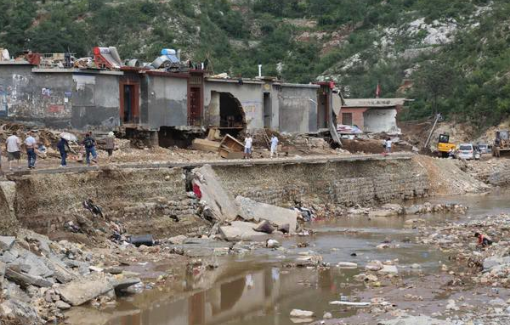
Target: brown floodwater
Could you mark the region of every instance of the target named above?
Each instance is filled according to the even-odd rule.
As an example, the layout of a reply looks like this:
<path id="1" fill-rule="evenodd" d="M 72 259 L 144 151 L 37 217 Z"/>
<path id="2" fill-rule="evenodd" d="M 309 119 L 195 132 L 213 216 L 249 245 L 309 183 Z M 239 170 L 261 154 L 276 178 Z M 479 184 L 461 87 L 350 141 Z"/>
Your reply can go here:
<path id="1" fill-rule="evenodd" d="M 220 257 L 220 267 L 197 276 L 190 276 L 169 281 L 167 286 L 146 290 L 139 294 L 121 297 L 115 307 L 99 310 L 89 307 L 74 308 L 69 314 L 69 323 L 75 325 L 208 325 L 218 324 L 239 325 L 289 325 L 294 323 L 289 316 L 290 311 L 295 308 L 313 311 L 320 318 L 326 310 L 338 318 L 352 316 L 355 311 L 330 307 L 329 301 L 344 299 L 356 302 L 358 294 L 364 289 L 364 285 L 352 280 L 353 276 L 361 272 L 368 261 L 376 259 L 381 261 L 398 259 L 399 271 L 407 277 L 415 276 L 409 266 L 415 263 L 420 264 L 425 275 L 437 273 L 442 263 L 447 263 L 447 256 L 432 247 L 406 242 L 416 236 L 416 231 L 405 227 L 405 217 L 369 219 L 365 217 L 351 217 L 329 222 L 318 222 L 311 225 L 316 232 L 314 236 L 290 238 L 282 243 L 288 251 L 257 250 L 241 256 L 230 256 Z M 447 215 L 429 215 L 424 217 L 428 223 L 436 224 L 451 220 L 457 221 L 482 217 L 487 214 L 510 212 L 510 196 L 504 193 L 500 195 L 482 196 L 469 196 L 435 199 L 430 202 L 457 202 L 471 207 L 468 214 L 462 217 Z M 286 268 L 284 262 L 297 257 L 300 253 L 312 251 L 323 256 L 324 262 L 331 264 L 332 268 Z M 350 270 L 333 267 L 339 262 L 355 262 L 361 268 Z M 397 247 L 383 250 L 375 249 L 383 240 L 391 240 Z M 305 248 L 296 248 L 297 242 L 306 242 L 310 245 Z"/>

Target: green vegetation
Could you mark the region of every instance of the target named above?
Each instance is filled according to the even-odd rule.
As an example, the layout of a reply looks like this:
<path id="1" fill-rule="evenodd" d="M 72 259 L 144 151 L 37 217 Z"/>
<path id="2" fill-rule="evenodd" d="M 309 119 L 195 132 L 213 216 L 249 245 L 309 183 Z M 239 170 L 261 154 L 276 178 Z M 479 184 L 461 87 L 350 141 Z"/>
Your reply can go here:
<path id="1" fill-rule="evenodd" d="M 276 75 L 290 82 L 310 82 L 320 75 L 333 77 L 353 97 L 372 97 L 379 82 L 385 97 L 406 96 L 416 100 L 403 117 L 413 119 L 429 116 L 437 111 L 460 120 L 470 121 L 481 127 L 496 123 L 510 115 L 510 28 L 508 24 L 510 5 L 507 0 L 282 0 L 173 0 L 164 1 L 146 0 L 46 0 L 37 2 L 32 0 L 0 0 L 0 47 L 8 48 L 13 56 L 27 49 L 40 52 L 62 52 L 68 49 L 78 56 L 90 55 L 93 46 L 116 46 L 123 58 L 137 58 L 151 62 L 162 48 L 181 48 L 185 58 L 196 60 L 208 59 L 216 73 L 228 72 L 233 76 L 254 77 L 257 72 L 257 64 L 263 64 L 264 75 Z M 449 44 L 428 46 L 422 42 L 429 34 L 423 29 L 414 33 L 406 33 L 406 25 L 421 18 L 428 26 L 436 27 L 437 23 L 454 22 L 458 28 L 455 40 Z M 398 95 L 398 89 L 408 76 L 415 86 L 407 93 Z M 420 54 L 412 56 L 402 55 L 410 49 L 428 48 Z M 391 42 L 387 44 L 390 29 L 393 34 Z M 300 21 L 311 22 L 316 24 L 300 24 Z M 353 63 L 345 68 L 346 61 Z"/>

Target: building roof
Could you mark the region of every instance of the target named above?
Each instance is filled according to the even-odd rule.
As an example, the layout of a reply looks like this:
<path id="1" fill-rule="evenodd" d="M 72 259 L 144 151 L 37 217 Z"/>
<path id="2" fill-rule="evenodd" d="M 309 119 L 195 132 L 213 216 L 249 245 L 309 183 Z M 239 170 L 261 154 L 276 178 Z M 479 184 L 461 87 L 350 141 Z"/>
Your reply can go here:
<path id="1" fill-rule="evenodd" d="M 345 103 L 342 107 L 352 107 L 375 108 L 386 108 L 404 105 L 405 102 L 411 100 L 404 98 L 368 98 L 362 99 L 344 98 Z"/>

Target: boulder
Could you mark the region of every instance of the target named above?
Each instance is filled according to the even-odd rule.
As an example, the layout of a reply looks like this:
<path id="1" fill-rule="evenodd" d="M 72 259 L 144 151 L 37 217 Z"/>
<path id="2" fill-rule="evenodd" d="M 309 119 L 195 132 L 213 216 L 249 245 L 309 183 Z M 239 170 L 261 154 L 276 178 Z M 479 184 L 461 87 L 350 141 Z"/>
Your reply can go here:
<path id="1" fill-rule="evenodd" d="M 264 233 L 271 234 L 273 233 L 275 229 L 274 228 L 269 221 L 265 220 L 263 220 L 255 227 L 253 229 L 258 232 L 262 232 Z"/>
<path id="2" fill-rule="evenodd" d="M 74 306 L 78 306 L 83 304 L 114 289 L 114 287 L 109 279 L 101 274 L 95 274 L 88 277 L 81 278 L 66 284 L 58 288 L 62 300 Z"/>
<path id="3" fill-rule="evenodd" d="M 298 211 L 287 209 L 263 203 L 260 203 L 244 197 L 240 196 L 235 198 L 240 210 L 240 216 L 246 221 L 253 221 L 258 223 L 263 220 L 268 220 L 272 225 L 276 225 L 279 228 L 287 224 L 289 225 L 289 231 L 291 234 L 295 232 L 297 225 Z"/>
<path id="4" fill-rule="evenodd" d="M 179 236 L 172 237 L 167 240 L 172 244 L 177 245 L 182 245 L 183 243 L 187 238 L 187 236 L 183 235 L 177 235 Z"/>
<path id="5" fill-rule="evenodd" d="M 239 214 L 239 210 L 234 199 L 223 187 L 219 180 L 218 176 L 210 165 L 205 165 L 201 167 L 193 170 L 194 180 L 193 179 L 194 184 L 198 185 L 202 194 L 201 203 L 209 207 L 211 213 L 211 217 L 215 220 L 220 221 L 233 221 Z"/>
<path id="6" fill-rule="evenodd" d="M 68 304 L 63 301 L 60 300 L 56 302 L 55 305 L 58 309 L 63 310 L 67 310 L 71 308 L 71 305 Z"/>
<path id="7" fill-rule="evenodd" d="M 370 262 L 366 265 L 365 269 L 371 271 L 380 271 L 385 266 L 379 261 L 375 260 Z"/>
<path id="8" fill-rule="evenodd" d="M 268 235 L 260 232 L 256 232 L 253 228 L 254 224 L 253 223 L 238 221 L 233 221 L 230 226 L 221 226 L 219 229 L 220 234 L 224 240 L 231 241 L 251 240 L 252 239 L 266 236 Z"/>

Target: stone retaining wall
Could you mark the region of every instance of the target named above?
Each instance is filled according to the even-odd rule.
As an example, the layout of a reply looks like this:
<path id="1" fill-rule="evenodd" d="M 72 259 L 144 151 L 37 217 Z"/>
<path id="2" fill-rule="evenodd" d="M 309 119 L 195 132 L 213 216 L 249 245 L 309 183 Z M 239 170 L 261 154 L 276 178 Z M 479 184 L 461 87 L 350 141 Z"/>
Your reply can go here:
<path id="1" fill-rule="evenodd" d="M 15 214 L 21 225 L 42 233 L 50 233 L 66 222 L 73 213 L 83 213 L 82 202 L 87 199 L 91 199 L 114 218 L 133 225 L 132 232 L 149 232 L 154 231 L 165 232 L 168 227 L 187 231 L 197 222 L 193 217 L 196 211 L 193 201 L 187 197 L 184 173 L 184 168 L 174 168 L 143 168 L 100 170 L 75 173 L 71 172 L 63 173 L 31 174 L 11 179 L 16 183 Z M 314 163 L 272 164 L 213 166 L 224 188 L 234 196 L 241 195 L 260 202 L 283 206 L 292 204 L 294 200 L 313 200 L 325 203 L 344 205 L 385 203 L 396 200 L 427 196 L 430 188 L 430 184 L 425 170 L 410 159 L 380 160 L 361 159 L 356 161 L 343 161 Z M 183 218 L 184 222 L 173 223 L 174 217 Z"/>
<path id="2" fill-rule="evenodd" d="M 310 199 L 315 199 L 325 203 L 334 203 L 342 205 L 385 203 L 395 200 L 427 196 L 430 188 L 430 184 L 426 171 L 409 159 L 401 160 L 338 162 L 333 162 L 322 164 L 257 165 L 250 167 L 243 167 L 227 166 L 214 168 L 226 189 L 234 195 L 241 195 L 261 202 L 278 205 L 285 205 L 295 200 Z"/>

